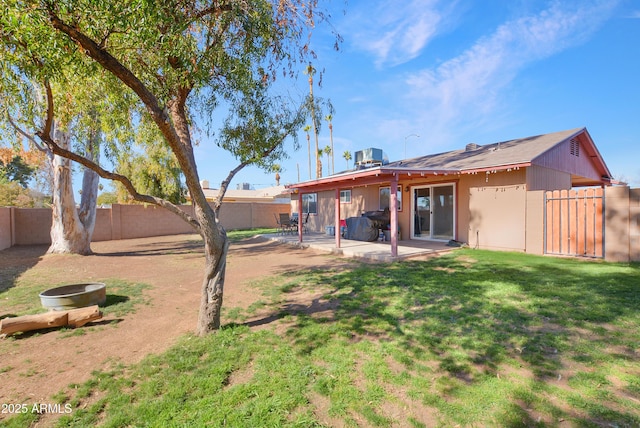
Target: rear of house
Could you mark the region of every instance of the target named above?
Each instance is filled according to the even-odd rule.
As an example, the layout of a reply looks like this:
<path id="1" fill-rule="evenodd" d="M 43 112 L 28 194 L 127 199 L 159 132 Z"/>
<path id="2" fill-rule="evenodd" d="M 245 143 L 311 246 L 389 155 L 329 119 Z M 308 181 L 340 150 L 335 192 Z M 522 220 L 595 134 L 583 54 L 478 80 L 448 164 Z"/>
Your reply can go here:
<path id="1" fill-rule="evenodd" d="M 395 204 L 397 212 L 391 214 L 391 222 L 395 221 L 399 240 L 414 240 L 461 241 L 478 248 L 524 251 L 541 254 L 544 238 L 544 212 L 541 195 L 543 191 L 568 189 L 581 186 L 607 186 L 612 184 L 611 175 L 586 128 L 570 130 L 518 139 L 480 146 L 472 143 L 459 150 L 387 163 L 383 162 L 364 162 L 353 170 L 289 186 L 292 191 L 292 212 L 311 213 L 309 224 L 312 230 L 321 232 L 347 218 L 361 216 L 363 212 L 383 210 Z"/>

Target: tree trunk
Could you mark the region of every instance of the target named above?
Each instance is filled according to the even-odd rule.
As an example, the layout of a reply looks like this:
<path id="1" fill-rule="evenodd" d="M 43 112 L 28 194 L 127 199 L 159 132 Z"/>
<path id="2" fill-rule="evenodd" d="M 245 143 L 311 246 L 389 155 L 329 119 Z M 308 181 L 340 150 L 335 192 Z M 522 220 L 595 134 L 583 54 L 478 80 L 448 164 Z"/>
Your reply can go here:
<path id="1" fill-rule="evenodd" d="M 226 260 L 229 244 L 226 233 L 222 227 L 217 227 L 223 241 L 217 243 L 212 231 L 204 231 L 203 237 L 205 242 L 205 275 L 203 281 L 198 323 L 196 333 L 201 336 L 208 334 L 220 328 L 221 322 L 221 311 L 223 299 L 224 284 L 226 269 Z"/>
<path id="2" fill-rule="evenodd" d="M 85 169 L 80 211 L 77 210 L 73 193 L 71 160 L 55 155 L 52 160 L 54 177 L 52 211 L 51 245 L 47 253 L 67 253 L 87 255 L 92 253 L 90 245 L 95 222 L 97 194 L 99 177 L 95 172 Z M 69 149 L 70 143 L 70 133 L 56 129 L 54 137 L 62 148 Z M 88 154 L 95 151 L 87 149 Z M 96 142 L 92 141 L 89 146 Z"/>
<path id="3" fill-rule="evenodd" d="M 100 176 L 95 171 L 84 167 L 81 200 L 78 215 L 81 223 L 85 230 L 88 240 L 86 245 L 90 252 L 90 245 L 95 225 L 97 204 L 97 200 Z M 100 133 L 96 131 L 92 133 L 85 149 L 85 156 L 92 161 L 99 162 L 99 147 Z"/>

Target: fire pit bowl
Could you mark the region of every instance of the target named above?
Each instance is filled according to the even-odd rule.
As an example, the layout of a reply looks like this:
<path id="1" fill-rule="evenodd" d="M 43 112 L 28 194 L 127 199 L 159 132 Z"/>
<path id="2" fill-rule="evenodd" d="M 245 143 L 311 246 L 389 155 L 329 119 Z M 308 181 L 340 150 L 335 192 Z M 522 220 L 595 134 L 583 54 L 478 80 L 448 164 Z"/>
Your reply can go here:
<path id="1" fill-rule="evenodd" d="M 39 294 L 42 306 L 50 310 L 66 310 L 96 305 L 104 304 L 106 300 L 106 285 L 103 283 L 85 283 L 83 284 L 74 284 L 57 287 L 49 289 Z"/>

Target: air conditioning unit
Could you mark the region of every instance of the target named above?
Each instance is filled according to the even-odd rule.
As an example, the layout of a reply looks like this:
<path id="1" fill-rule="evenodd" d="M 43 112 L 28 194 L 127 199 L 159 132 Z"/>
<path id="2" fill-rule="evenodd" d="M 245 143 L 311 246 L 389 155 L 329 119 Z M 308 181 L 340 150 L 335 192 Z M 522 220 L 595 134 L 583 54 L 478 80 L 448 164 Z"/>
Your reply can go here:
<path id="1" fill-rule="evenodd" d="M 374 148 L 369 148 L 354 152 L 354 160 L 356 168 L 360 169 L 375 166 L 380 166 L 389 163 L 387 155 L 380 149 Z"/>

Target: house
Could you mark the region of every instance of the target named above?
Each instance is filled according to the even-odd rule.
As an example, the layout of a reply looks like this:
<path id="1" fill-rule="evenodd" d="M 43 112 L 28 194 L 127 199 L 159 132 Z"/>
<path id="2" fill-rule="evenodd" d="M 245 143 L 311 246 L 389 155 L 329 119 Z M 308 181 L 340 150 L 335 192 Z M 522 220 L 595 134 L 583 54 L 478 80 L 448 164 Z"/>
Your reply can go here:
<path id="1" fill-rule="evenodd" d="M 250 202 L 271 203 L 278 204 L 289 203 L 290 199 L 290 191 L 283 185 L 274 186 L 257 189 L 252 189 L 250 185 L 246 183 L 241 183 L 234 189 L 227 189 L 224 198 L 224 202 Z M 202 180 L 200 184 L 208 202 L 214 202 L 218 197 L 219 189 L 210 188 L 208 180 Z M 187 196 L 187 201 L 191 198 Z"/>
<path id="2" fill-rule="evenodd" d="M 531 196 L 536 192 L 565 189 L 582 186 L 607 186 L 612 184 L 612 175 L 585 127 L 485 145 L 470 144 L 458 150 L 391 162 L 381 158 L 366 159 L 381 152 L 377 149 L 370 149 L 357 153 L 356 159 L 362 158 L 354 170 L 287 186 L 292 192 L 292 208 L 294 212 L 310 213 L 309 229 L 321 232 L 328 226 L 333 226 L 338 232 L 341 221 L 350 217 L 356 217 L 367 211 L 390 209 L 391 255 L 397 255 L 397 240 L 415 240 L 462 241 L 473 247 L 533 252 L 539 253 L 543 234 L 541 229 L 542 213 L 541 198 Z M 340 246 L 340 234 L 335 232 L 336 246 Z"/>

